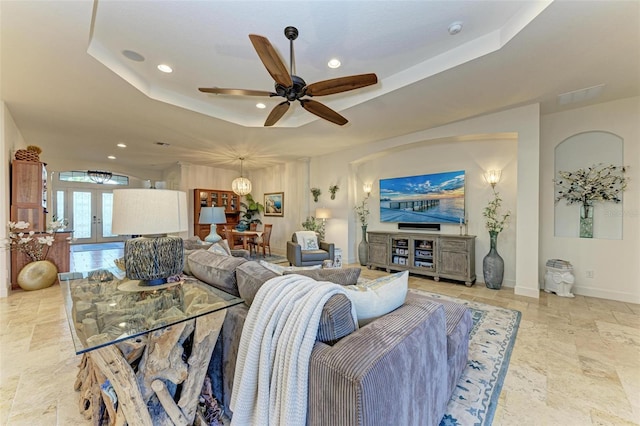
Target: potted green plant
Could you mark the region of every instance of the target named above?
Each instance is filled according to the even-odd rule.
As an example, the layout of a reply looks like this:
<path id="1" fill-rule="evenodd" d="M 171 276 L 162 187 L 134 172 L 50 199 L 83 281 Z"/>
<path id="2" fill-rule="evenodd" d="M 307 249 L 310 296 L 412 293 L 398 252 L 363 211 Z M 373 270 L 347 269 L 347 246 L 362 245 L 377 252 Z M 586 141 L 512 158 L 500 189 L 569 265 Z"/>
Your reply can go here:
<path id="1" fill-rule="evenodd" d="M 246 202 L 241 202 L 240 205 L 245 210 L 241 212 L 242 219 L 241 219 L 239 224 L 246 229 L 250 227 L 251 224 L 263 224 L 260 218 L 260 214 L 264 211 L 264 206 L 260 203 L 253 199 L 252 194 L 248 194 L 244 197 Z"/>
<path id="2" fill-rule="evenodd" d="M 319 188 L 315 187 L 310 189 L 311 192 L 314 200 L 314 202 L 318 202 L 318 199 L 321 194 L 321 190 Z"/>
<path id="3" fill-rule="evenodd" d="M 493 190 L 494 198 L 487 205 L 484 209 L 482 214 L 486 219 L 486 227 L 489 232 L 490 238 L 490 250 L 483 260 L 483 274 L 487 288 L 500 290 L 502 284 L 504 273 L 504 261 L 497 251 L 497 242 L 498 234 L 504 230 L 508 224 L 511 213 L 510 210 L 503 214 L 500 213 L 502 203 L 502 199 L 495 190 Z"/>
<path id="4" fill-rule="evenodd" d="M 322 226 L 322 222 L 316 219 L 316 218 L 312 216 L 307 218 L 302 224 L 303 229 L 315 232 L 318 236 L 318 241 L 324 241 L 324 230 Z"/>
<path id="5" fill-rule="evenodd" d="M 358 246 L 358 255 L 359 261 L 362 266 L 366 266 L 368 262 L 368 246 L 367 235 L 368 217 L 370 213 L 367 203 L 368 201 L 368 196 L 363 199 L 362 203 L 354 207 L 356 213 L 361 224 L 362 232 L 362 240 Z"/>
<path id="6" fill-rule="evenodd" d="M 329 187 L 329 191 L 331 195 L 331 197 L 330 195 L 331 200 L 335 200 L 336 193 L 339 189 L 339 187 L 336 183 L 336 185 L 332 185 Z"/>

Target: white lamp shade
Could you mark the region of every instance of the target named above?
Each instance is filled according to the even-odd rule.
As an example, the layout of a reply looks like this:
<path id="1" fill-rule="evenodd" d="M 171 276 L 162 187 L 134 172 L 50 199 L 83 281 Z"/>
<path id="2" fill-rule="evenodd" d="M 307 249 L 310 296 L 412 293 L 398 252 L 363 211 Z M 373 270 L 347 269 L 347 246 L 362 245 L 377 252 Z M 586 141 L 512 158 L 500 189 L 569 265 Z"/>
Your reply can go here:
<path id="1" fill-rule="evenodd" d="M 187 231 L 188 227 L 186 193 L 181 191 L 154 189 L 115 189 L 113 193 L 112 233 L 119 235 L 154 235 Z"/>
<path id="2" fill-rule="evenodd" d="M 330 219 L 331 217 L 331 213 L 330 209 L 324 208 L 317 208 L 315 211 L 315 217 L 318 219 Z"/>
<path id="3" fill-rule="evenodd" d="M 226 223 L 225 208 L 223 207 L 204 207 L 200 209 L 199 222 L 201 224 L 219 224 Z"/>

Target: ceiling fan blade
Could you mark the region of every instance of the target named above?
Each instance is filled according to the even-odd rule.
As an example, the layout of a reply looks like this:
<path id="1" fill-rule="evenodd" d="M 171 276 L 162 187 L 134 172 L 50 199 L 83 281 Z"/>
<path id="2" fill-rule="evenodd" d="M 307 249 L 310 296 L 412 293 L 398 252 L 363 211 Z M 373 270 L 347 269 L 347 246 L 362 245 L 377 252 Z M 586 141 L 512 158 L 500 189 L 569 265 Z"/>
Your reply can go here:
<path id="1" fill-rule="evenodd" d="M 221 94 L 226 95 L 254 96 L 277 96 L 277 94 L 272 92 L 265 91 L 251 90 L 240 89 L 218 88 L 199 88 L 198 90 L 205 93 Z"/>
<path id="2" fill-rule="evenodd" d="M 280 57 L 267 38 L 254 34 L 250 34 L 249 37 L 257 53 L 265 67 L 276 83 L 277 83 L 287 88 L 292 86 L 293 84 L 291 77 L 286 67 Z"/>
<path id="3" fill-rule="evenodd" d="M 310 96 L 321 96 L 339 93 L 356 89 L 372 85 L 377 83 L 377 76 L 373 72 L 368 74 L 354 75 L 321 81 L 308 85 L 306 89 L 306 94 Z"/>
<path id="4" fill-rule="evenodd" d="M 304 109 L 326 120 L 330 121 L 334 123 L 342 126 L 348 122 L 348 120 L 336 112 L 325 105 L 319 102 L 313 100 L 307 99 L 301 99 L 300 102 Z"/>
<path id="5" fill-rule="evenodd" d="M 270 113 L 265 122 L 264 126 L 273 126 L 288 110 L 290 105 L 289 101 L 284 101 L 276 106 Z"/>

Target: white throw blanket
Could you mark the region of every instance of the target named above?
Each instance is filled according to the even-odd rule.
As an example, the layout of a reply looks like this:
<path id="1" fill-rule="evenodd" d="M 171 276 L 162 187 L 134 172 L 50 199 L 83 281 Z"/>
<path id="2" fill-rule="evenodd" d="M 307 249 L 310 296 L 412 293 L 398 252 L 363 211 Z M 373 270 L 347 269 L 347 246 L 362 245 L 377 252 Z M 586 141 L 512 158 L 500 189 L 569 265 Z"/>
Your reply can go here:
<path id="1" fill-rule="evenodd" d="M 268 280 L 256 294 L 244 325 L 239 348 L 230 407 L 233 412 L 232 425 L 304 425 L 306 421 L 309 361 L 316 338 L 321 314 L 324 304 L 332 295 L 345 292 L 342 286 L 327 282 L 321 282 L 299 275 L 285 275 Z M 356 323 L 355 310 L 351 309 Z"/>

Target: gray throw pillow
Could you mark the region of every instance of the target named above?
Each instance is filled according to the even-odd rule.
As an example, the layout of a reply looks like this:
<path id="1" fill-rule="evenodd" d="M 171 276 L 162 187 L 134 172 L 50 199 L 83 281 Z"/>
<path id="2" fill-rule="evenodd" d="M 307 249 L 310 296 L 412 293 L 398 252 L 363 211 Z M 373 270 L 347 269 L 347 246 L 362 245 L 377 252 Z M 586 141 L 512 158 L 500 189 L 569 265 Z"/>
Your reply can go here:
<path id="1" fill-rule="evenodd" d="M 334 268 L 310 270 L 284 271 L 284 275 L 295 274 L 303 275 L 314 279 L 318 281 L 327 281 L 342 285 L 356 285 L 361 269 L 357 267 L 352 267 L 350 268 Z"/>
<path id="2" fill-rule="evenodd" d="M 238 289 L 240 296 L 248 306 L 251 306 L 256 294 L 261 286 L 268 280 L 279 275 L 266 268 L 256 261 L 248 261 L 238 266 L 236 270 L 236 274 Z"/>
<path id="3" fill-rule="evenodd" d="M 189 267 L 193 275 L 200 280 L 235 296 L 239 296 L 236 278 L 236 268 L 247 261 L 246 259 L 229 256 L 224 256 L 207 251 L 199 250 L 189 255 L 188 259 Z"/>
<path id="4" fill-rule="evenodd" d="M 204 251 L 204 249 L 185 249 L 183 259 L 184 259 L 183 268 L 183 272 L 188 275 L 193 275 L 193 274 L 189 266 L 188 259 L 188 258 L 191 254 L 196 252 L 199 251 Z"/>
<path id="5" fill-rule="evenodd" d="M 330 345 L 334 344 L 342 338 L 357 330 L 357 325 L 353 319 L 351 312 L 351 303 L 348 297 L 343 294 L 335 294 L 328 299 L 323 308 L 317 333 L 317 340 Z"/>

